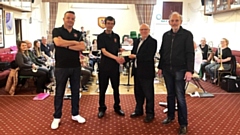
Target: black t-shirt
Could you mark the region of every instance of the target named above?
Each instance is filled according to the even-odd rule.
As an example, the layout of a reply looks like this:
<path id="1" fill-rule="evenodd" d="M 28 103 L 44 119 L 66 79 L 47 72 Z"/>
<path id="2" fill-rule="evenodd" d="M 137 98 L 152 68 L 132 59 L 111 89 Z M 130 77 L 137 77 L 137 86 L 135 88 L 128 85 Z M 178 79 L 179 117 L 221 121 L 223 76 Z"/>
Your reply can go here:
<path id="1" fill-rule="evenodd" d="M 227 47 L 223 49 L 222 52 L 222 59 L 225 59 L 232 56 L 232 53 L 230 48 L 228 47 Z M 220 49 L 217 49 L 215 55 L 217 58 L 219 54 L 218 50 Z M 223 62 L 223 64 L 231 64 L 231 61 L 226 61 L 228 62 Z"/>
<path id="2" fill-rule="evenodd" d="M 54 43 L 55 49 L 55 61 L 56 59 L 55 67 L 60 68 L 71 68 L 80 67 L 80 64 L 79 51 L 76 51 L 65 48 L 67 47 L 62 47 L 56 46 Z M 75 29 L 71 29 L 73 30 L 70 32 L 62 26 L 63 27 L 55 28 L 54 28 L 52 32 L 52 36 L 53 38 L 58 37 L 60 36 L 62 39 L 67 40 L 72 40 L 79 41 L 81 36 L 79 31 Z"/>
<path id="3" fill-rule="evenodd" d="M 118 56 L 119 49 L 121 48 L 120 39 L 119 35 L 115 33 L 112 32 L 111 34 L 106 34 L 105 31 L 104 32 L 99 35 L 98 34 L 97 41 L 97 45 L 99 50 L 102 50 L 100 49 L 104 48 L 110 53 L 116 56 Z M 118 70 L 119 68 L 119 64 L 113 59 L 106 56 L 101 53 L 100 70 L 110 70 L 114 69 Z"/>
<path id="4" fill-rule="evenodd" d="M 210 47 L 206 44 L 203 49 L 201 46 L 201 44 L 199 45 L 200 49 L 201 47 L 202 53 L 203 60 L 207 60 L 208 56 L 208 52 L 211 52 L 211 47 Z"/>
<path id="5" fill-rule="evenodd" d="M 50 51 L 50 47 L 47 43 L 46 47 L 45 45 L 41 43 L 41 48 L 40 46 L 41 50 L 42 51 L 49 57 L 51 57 L 51 52 L 50 54 L 51 49 Z"/>

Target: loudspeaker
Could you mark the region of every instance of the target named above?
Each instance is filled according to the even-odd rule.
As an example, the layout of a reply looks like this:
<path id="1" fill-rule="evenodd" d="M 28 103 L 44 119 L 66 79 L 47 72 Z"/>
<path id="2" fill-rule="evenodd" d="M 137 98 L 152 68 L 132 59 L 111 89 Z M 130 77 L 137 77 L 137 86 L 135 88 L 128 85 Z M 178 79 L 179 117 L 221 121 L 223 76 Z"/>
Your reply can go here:
<path id="1" fill-rule="evenodd" d="M 202 7 L 203 5 L 204 7 L 205 0 L 201 0 Z"/>

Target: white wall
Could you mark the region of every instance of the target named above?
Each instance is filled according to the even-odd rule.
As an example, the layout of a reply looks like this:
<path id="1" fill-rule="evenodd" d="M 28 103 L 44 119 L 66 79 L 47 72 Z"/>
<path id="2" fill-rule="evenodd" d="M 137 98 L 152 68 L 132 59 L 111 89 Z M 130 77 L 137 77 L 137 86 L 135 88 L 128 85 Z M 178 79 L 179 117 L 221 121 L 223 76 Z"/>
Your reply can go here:
<path id="1" fill-rule="evenodd" d="M 82 8 L 83 9 L 71 8 L 72 4 L 70 2 L 69 4 L 65 3 L 59 3 L 58 6 L 58 11 L 56 23 L 56 27 L 58 27 L 62 26 L 63 22 L 63 16 L 66 11 L 71 10 L 75 12 L 76 16 L 76 18 L 74 28 L 80 30 L 80 26 L 84 26 L 85 30 L 90 30 L 90 40 L 91 40 L 97 37 L 96 36 L 92 36 L 92 34 L 100 34 L 104 30 L 98 26 L 98 20 L 97 22 L 98 17 L 114 16 L 112 17 L 114 17 L 116 21 L 116 25 L 114 26 L 113 31 L 117 33 L 121 36 L 130 34 L 130 31 L 139 31 L 139 25 L 135 10 L 135 6 L 131 4 L 127 5 L 124 4 L 123 7 L 128 7 L 128 9 L 90 9 L 88 9 L 93 7 L 92 4 L 76 4 L 75 2 L 74 6 L 81 6 Z M 102 8 L 103 7 L 109 7 L 110 4 L 98 4 L 97 6 Z M 116 7 L 117 8 L 117 4 L 114 4 L 110 6 L 112 7 Z"/>
<path id="2" fill-rule="evenodd" d="M 222 37 L 229 39 L 229 47 L 233 50 L 240 50 L 240 47 L 238 47 L 239 41 L 238 41 L 240 33 L 240 10 L 230 12 L 226 13 L 217 14 L 212 16 L 204 16 L 203 9 L 200 0 L 163 0 L 165 1 L 183 1 L 183 22 L 182 26 L 192 32 L 194 36 L 194 40 L 199 44 L 201 37 L 206 37 L 207 42 L 213 41 L 214 47 L 217 47 Z M 59 3 L 58 8 L 59 6 L 56 23 L 56 27 L 62 26 L 63 22 L 63 15 L 67 10 L 71 10 L 75 11 L 76 15 L 75 29 L 80 29 L 81 26 L 85 26 L 85 30 L 90 30 L 90 35 L 95 34 L 100 34 L 103 30 L 97 24 L 97 18 L 101 16 L 113 16 L 116 20 L 116 24 L 113 30 L 121 36 L 127 34 L 131 31 L 139 31 L 139 25 L 135 10 L 135 6 L 131 4 L 124 6 L 129 8 L 128 10 L 110 9 L 86 9 L 93 6 L 90 4 L 73 4 L 76 6 L 80 6 L 85 8 L 81 9 L 71 8 L 72 3 Z M 27 39 L 31 41 L 40 38 L 47 33 L 49 21 L 49 3 L 43 3 L 39 2 L 33 6 L 39 6 L 39 8 L 35 8 L 32 13 L 14 12 L 14 17 L 17 18 L 22 19 L 23 39 Z M 158 14 L 162 14 L 162 0 L 157 0 L 157 3 L 154 7 L 152 18 L 151 31 L 151 35 L 158 40 L 158 49 L 160 46 L 162 38 L 162 34 L 166 31 L 170 29 L 170 27 L 167 20 L 157 20 L 156 17 Z M 13 35 L 5 35 L 5 47 L 11 46 L 16 44 L 15 31 Z M 97 6 L 102 7 L 107 7 L 110 5 L 108 4 L 97 4 Z M 29 17 L 33 17 L 31 25 L 29 23 Z M 91 40 L 96 37 L 91 35 Z M 10 9 L 4 9 L 8 11 L 13 11 Z M 112 7 L 116 6 L 116 4 L 113 4 Z"/>
<path id="3" fill-rule="evenodd" d="M 32 42 L 37 39 L 41 38 L 41 37 L 44 33 L 46 36 L 46 31 L 45 34 L 42 30 L 43 26 L 42 28 L 43 23 L 41 13 L 43 9 L 39 7 L 38 8 L 39 3 L 35 8 L 32 9 L 32 12 L 28 13 L 21 12 L 19 11 L 15 11 L 11 9 L 7 8 L 4 8 L 5 11 L 13 12 L 14 19 L 21 19 L 22 21 L 22 39 L 24 40 L 28 40 Z M 15 21 L 14 24 L 14 33 L 10 35 L 4 35 L 5 48 L 16 45 L 16 40 L 15 25 Z M 31 24 L 29 21 L 31 16 L 32 20 Z"/>
<path id="4" fill-rule="evenodd" d="M 157 49 L 158 51 L 161 45 L 162 37 L 162 36 L 165 32 L 171 29 L 170 24 L 169 26 L 168 20 L 157 19 L 157 16 L 160 16 L 161 19 L 162 15 L 162 12 L 163 0 L 159 0 L 157 0 L 157 4 L 154 7 L 153 16 L 152 14 L 151 30 L 151 34 L 156 40 L 157 38 L 158 44 L 158 49 Z M 185 1 L 183 0 L 169 0 L 172 2 L 183 2 L 183 10 L 182 9 L 183 15 L 183 22 L 182 26 L 187 29 L 188 29 L 188 21 L 189 19 L 187 15 L 187 9 L 185 8 L 187 5 L 187 3 L 182 1 Z M 164 0 L 165 1 L 167 2 L 167 0 Z"/>
<path id="5" fill-rule="evenodd" d="M 201 6 L 201 1 L 199 0 L 157 0 L 157 4 L 155 5 L 154 10 L 152 21 L 151 30 L 152 28 L 152 33 L 159 43 L 159 47 L 160 47 L 162 35 L 164 32 L 170 29 L 170 27 L 167 21 L 165 20 L 157 20 L 156 17 L 157 14 L 162 14 L 162 2 L 165 1 L 182 1 L 183 3 L 183 22 L 182 26 L 186 29 L 190 30 L 193 34 L 194 36 L 194 40 L 198 43 L 200 43 L 200 39 L 205 36 L 207 40 L 207 42 L 211 41 L 213 42 L 213 46 L 216 47 L 219 45 L 221 38 L 227 38 L 229 41 L 229 47 L 233 50 L 240 50 L 240 47 L 238 47 L 239 41 L 238 41 L 240 33 L 240 10 L 230 12 L 226 13 L 217 14 L 212 16 L 204 16 L 203 6 Z"/>
<path id="6" fill-rule="evenodd" d="M 240 26 L 240 10 L 224 13 L 218 14 L 211 16 L 204 16 L 203 13 L 205 11 L 198 11 L 199 7 L 201 7 L 201 3 L 197 0 L 189 0 L 188 9 L 189 17 L 190 19 L 188 25 L 189 23 L 189 28 L 190 28 L 194 35 L 196 40 L 195 41 L 199 43 L 202 36 L 206 37 L 207 41 L 213 41 L 213 47 L 217 47 L 220 43 L 221 38 L 227 38 L 229 41 L 229 47 L 233 50 L 240 50 L 239 44 Z"/>

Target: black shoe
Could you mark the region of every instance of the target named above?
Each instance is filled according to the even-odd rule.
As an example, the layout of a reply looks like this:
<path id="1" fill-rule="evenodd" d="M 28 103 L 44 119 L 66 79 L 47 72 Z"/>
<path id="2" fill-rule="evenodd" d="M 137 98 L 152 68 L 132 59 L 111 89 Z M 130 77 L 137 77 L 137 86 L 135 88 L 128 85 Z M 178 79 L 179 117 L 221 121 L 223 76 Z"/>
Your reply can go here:
<path id="1" fill-rule="evenodd" d="M 174 119 L 175 118 L 170 118 L 168 117 L 162 121 L 162 124 L 167 124 L 171 123 Z"/>
<path id="2" fill-rule="evenodd" d="M 154 117 L 155 116 L 146 116 L 144 120 L 145 123 L 149 123 L 153 121 Z"/>
<path id="3" fill-rule="evenodd" d="M 180 126 L 179 133 L 179 135 L 185 135 L 187 132 L 187 127 L 185 126 Z"/>
<path id="4" fill-rule="evenodd" d="M 99 110 L 98 117 L 99 118 L 100 118 L 104 117 L 105 113 L 106 112 L 100 111 Z"/>
<path id="5" fill-rule="evenodd" d="M 116 113 L 121 116 L 125 116 L 125 114 L 121 109 L 119 110 L 115 110 Z"/>
<path id="6" fill-rule="evenodd" d="M 135 118 L 143 115 L 143 113 L 139 113 L 133 112 L 130 116 L 131 118 Z"/>

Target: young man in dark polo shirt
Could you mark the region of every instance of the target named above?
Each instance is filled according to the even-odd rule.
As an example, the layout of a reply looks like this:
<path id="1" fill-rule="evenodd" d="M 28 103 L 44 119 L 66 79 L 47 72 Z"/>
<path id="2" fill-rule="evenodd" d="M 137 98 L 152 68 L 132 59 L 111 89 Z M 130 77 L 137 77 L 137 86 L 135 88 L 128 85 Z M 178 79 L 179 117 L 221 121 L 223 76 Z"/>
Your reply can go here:
<path id="1" fill-rule="evenodd" d="M 85 50 L 85 46 L 83 41 L 79 41 L 80 37 L 80 32 L 74 29 L 73 30 L 73 26 L 75 21 L 75 13 L 72 11 L 67 11 L 64 15 L 63 22 L 64 20 L 64 24 L 63 26 L 58 28 L 54 28 L 52 33 L 53 35 L 53 39 L 55 47 L 55 57 L 56 61 L 55 66 L 56 90 L 54 101 L 54 109 L 55 107 L 54 119 L 51 125 L 52 130 L 53 129 L 57 129 L 59 127 L 60 119 L 62 115 L 62 110 L 63 98 L 65 91 L 67 81 L 70 80 L 71 89 L 72 111 L 72 120 L 78 121 L 80 123 L 85 123 L 85 119 L 79 115 L 79 99 L 80 77 L 80 73 L 81 69 L 79 55 L 79 51 Z"/>
<path id="2" fill-rule="evenodd" d="M 97 41 L 98 49 L 101 50 L 101 58 L 99 70 L 99 87 L 100 91 L 99 96 L 99 110 L 98 117 L 101 118 L 103 117 L 107 108 L 105 104 L 105 95 L 109 82 L 108 84 L 110 78 L 111 83 L 113 90 L 115 104 L 114 102 L 114 108 L 115 112 L 121 116 L 125 115 L 120 106 L 119 89 L 119 83 L 120 77 L 119 68 L 119 64 L 123 64 L 124 60 L 123 58 L 118 57 L 118 51 L 122 51 L 120 43 L 120 39 L 119 35 L 113 32 L 112 30 L 115 24 L 115 20 L 113 17 L 109 16 L 105 18 L 105 22 L 106 30 L 97 37 Z"/>

